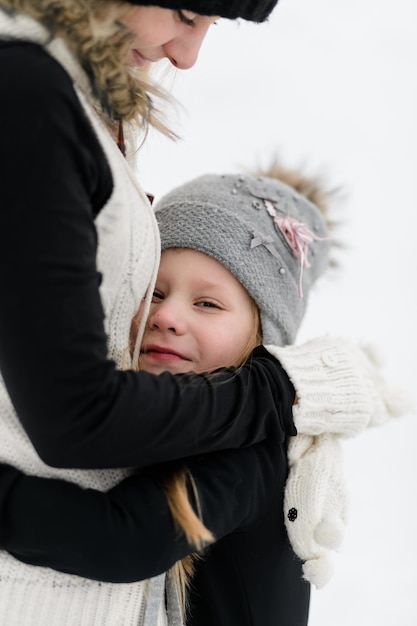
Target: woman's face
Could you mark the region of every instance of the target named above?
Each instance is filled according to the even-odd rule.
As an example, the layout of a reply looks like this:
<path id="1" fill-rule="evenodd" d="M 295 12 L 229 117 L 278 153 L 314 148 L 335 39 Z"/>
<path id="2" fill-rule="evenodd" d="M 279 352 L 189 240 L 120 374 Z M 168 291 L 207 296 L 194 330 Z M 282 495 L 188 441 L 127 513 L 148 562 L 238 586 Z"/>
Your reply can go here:
<path id="1" fill-rule="evenodd" d="M 150 63 L 166 58 L 176 67 L 180 69 L 187 69 L 192 67 L 196 62 L 201 45 L 210 26 L 218 18 L 211 16 L 202 16 L 190 11 L 165 9 L 155 6 L 139 6 L 132 9 L 122 21 L 133 35 L 131 47 L 133 64 L 139 67 L 144 67 Z"/>
<path id="2" fill-rule="evenodd" d="M 254 304 L 248 293 L 236 278 L 219 262 L 203 253 L 187 249 L 168 249 L 163 252 L 155 289 L 142 343 L 139 365 L 140 369 L 156 374 L 166 371 L 173 373 L 195 372 L 199 373 L 212 371 L 218 368 L 240 364 L 243 355 L 255 340 L 258 323 Z"/>

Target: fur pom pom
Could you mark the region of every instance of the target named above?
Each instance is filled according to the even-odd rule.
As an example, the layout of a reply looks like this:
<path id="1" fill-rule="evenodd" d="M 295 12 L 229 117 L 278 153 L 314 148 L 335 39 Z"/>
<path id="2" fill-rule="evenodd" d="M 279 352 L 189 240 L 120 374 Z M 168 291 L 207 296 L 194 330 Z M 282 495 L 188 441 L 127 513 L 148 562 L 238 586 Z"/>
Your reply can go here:
<path id="1" fill-rule="evenodd" d="M 316 527 L 314 533 L 314 538 L 317 543 L 322 546 L 336 551 L 341 545 L 343 541 L 345 531 L 345 527 L 341 519 L 335 516 L 331 516 L 322 520 Z"/>
<path id="2" fill-rule="evenodd" d="M 303 568 L 304 578 L 311 583 L 318 589 L 320 589 L 325 586 L 333 575 L 333 565 L 328 556 L 322 556 L 318 558 L 304 562 Z"/>
<path id="3" fill-rule="evenodd" d="M 396 417 L 404 415 L 416 409 L 416 401 L 409 392 L 402 388 L 393 386 L 390 386 L 384 395 L 385 395 L 385 401 L 391 414 Z"/>
<path id="4" fill-rule="evenodd" d="M 370 343 L 366 344 L 362 344 L 361 347 L 368 357 L 371 362 L 377 367 L 381 368 L 386 365 L 386 356 L 383 350 L 380 346 L 375 343 Z"/>

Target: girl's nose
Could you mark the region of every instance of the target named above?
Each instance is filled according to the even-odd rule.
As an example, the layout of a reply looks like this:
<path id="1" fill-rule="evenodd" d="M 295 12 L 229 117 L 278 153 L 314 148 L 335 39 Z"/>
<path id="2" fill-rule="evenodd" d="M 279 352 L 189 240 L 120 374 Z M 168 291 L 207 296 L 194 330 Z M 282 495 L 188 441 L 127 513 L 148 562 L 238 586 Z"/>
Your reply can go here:
<path id="1" fill-rule="evenodd" d="M 186 325 L 184 315 L 181 311 L 181 307 L 177 304 L 165 300 L 155 305 L 151 305 L 151 310 L 148 319 L 148 326 L 152 329 L 158 329 L 163 332 L 172 332 L 176 334 L 184 334 Z"/>
<path id="2" fill-rule="evenodd" d="M 197 27 L 193 28 L 189 28 L 185 34 L 175 38 L 168 42 L 164 47 L 166 56 L 175 67 L 179 69 L 189 69 L 193 67 L 198 57 L 199 52 L 204 39 L 212 22 L 207 20 L 207 23 L 201 24 Z"/>

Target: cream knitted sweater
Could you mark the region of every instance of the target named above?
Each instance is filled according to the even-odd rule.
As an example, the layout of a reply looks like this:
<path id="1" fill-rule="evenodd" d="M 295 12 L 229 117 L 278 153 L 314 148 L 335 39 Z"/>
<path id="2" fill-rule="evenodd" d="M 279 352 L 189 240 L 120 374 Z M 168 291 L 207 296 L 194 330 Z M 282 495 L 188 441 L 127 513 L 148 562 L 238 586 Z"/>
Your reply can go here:
<path id="1" fill-rule="evenodd" d="M 111 167 L 113 182 L 112 195 L 96 220 L 99 241 L 97 265 L 103 276 L 101 291 L 108 337 L 108 355 L 121 367 L 129 367 L 128 343 L 131 320 L 145 294 L 151 295 L 159 261 L 159 236 L 153 212 L 146 196 L 139 186 L 132 169 L 122 155 L 96 110 L 87 78 L 61 39 L 49 41 L 47 32 L 35 21 L 27 17 L 11 17 L 0 11 L 0 36 L 11 39 L 16 38 L 40 44 L 65 68 L 72 80 L 82 106 L 89 119 Z M 21 563 L 6 553 L 0 551 L 0 626 L 7 626 L 105 626 L 162 626 L 168 623 L 165 607 L 165 574 L 143 583 L 123 584 L 101 583 Z M 46 466 L 40 459 L 22 428 L 11 403 L 3 382 L 0 377 L 0 460 L 11 464 L 30 474 L 48 477 L 61 477 L 86 487 L 107 490 L 126 475 L 127 471 L 111 470 L 60 470 Z M 168 583 L 168 607 L 171 611 L 169 622 L 173 626 L 179 626 L 181 622 L 174 589 Z"/>

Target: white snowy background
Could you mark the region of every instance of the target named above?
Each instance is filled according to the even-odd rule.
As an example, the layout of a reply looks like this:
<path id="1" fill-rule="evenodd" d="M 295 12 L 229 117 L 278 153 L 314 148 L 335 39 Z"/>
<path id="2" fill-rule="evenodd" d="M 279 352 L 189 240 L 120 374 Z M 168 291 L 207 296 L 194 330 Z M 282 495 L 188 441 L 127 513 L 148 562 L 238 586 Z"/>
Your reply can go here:
<path id="1" fill-rule="evenodd" d="M 299 340 L 328 333 L 383 346 L 387 358 L 386 377 L 417 394 L 417 300 L 416 296 L 417 198 L 417 3 L 413 0 L 281 0 L 268 23 L 260 25 L 222 21 L 213 26 L 194 69 L 176 74 L 171 91 L 181 104 L 175 127 L 183 138 L 175 144 L 152 133 L 140 153 L 140 176 L 145 189 L 159 196 L 190 177 L 209 172 L 233 172 L 267 163 L 276 152 L 289 166 L 305 165 L 309 173 L 324 173 L 331 185 L 342 185 L 347 195 L 338 213 L 345 223 L 340 235 L 348 247 L 339 257 L 341 266 L 337 273 L 320 283 L 311 298 Z M 309 626 L 417 626 L 417 416 L 415 412 L 344 444 L 346 474 L 350 489 L 350 519 L 344 543 L 337 557 L 335 578 L 322 590 L 313 590 Z"/>

